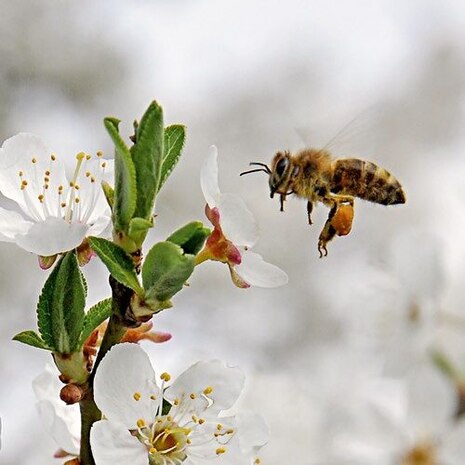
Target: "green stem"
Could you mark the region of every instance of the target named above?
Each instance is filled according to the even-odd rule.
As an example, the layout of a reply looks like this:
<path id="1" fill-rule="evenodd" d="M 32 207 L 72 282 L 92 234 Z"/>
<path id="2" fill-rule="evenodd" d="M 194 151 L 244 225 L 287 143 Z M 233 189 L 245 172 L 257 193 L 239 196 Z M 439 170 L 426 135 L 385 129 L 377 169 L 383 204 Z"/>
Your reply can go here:
<path id="1" fill-rule="evenodd" d="M 80 465 L 95 465 L 90 445 L 90 431 L 93 423 L 101 419 L 101 413 L 94 401 L 93 392 L 93 383 L 97 368 L 105 355 L 113 346 L 119 342 L 128 328 L 138 324 L 129 317 L 129 306 L 133 291 L 120 284 L 110 276 L 110 284 L 112 288 L 112 312 L 96 359 L 93 368 L 92 372 L 89 377 L 85 397 L 80 401 L 81 421 L 81 434 Z"/>

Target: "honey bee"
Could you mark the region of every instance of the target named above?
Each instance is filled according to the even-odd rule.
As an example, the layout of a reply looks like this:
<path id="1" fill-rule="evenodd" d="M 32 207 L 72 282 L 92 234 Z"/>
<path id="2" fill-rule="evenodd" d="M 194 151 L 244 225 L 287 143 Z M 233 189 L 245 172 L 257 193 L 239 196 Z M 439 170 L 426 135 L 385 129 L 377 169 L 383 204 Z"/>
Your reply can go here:
<path id="1" fill-rule="evenodd" d="M 406 198 L 402 187 L 397 179 L 386 170 L 369 161 L 354 158 L 344 159 L 334 159 L 328 151 L 324 149 L 320 150 L 308 148 L 293 154 L 288 151 L 277 152 L 272 161 L 271 168 L 262 162 L 251 162 L 250 165 L 260 167 L 240 173 L 241 175 L 263 171 L 269 175 L 270 198 L 279 193 L 280 199 L 280 211 L 284 211 L 284 204 L 287 196 L 293 194 L 301 198 L 307 199 L 307 208 L 308 224 L 312 224 L 311 214 L 315 203 L 321 202 L 330 208 L 328 218 L 319 236 L 318 247 L 320 258 L 327 255 L 327 245 L 336 235 L 341 236 L 348 235 L 351 229 L 354 213 L 354 197 L 383 205 L 405 204 Z"/>

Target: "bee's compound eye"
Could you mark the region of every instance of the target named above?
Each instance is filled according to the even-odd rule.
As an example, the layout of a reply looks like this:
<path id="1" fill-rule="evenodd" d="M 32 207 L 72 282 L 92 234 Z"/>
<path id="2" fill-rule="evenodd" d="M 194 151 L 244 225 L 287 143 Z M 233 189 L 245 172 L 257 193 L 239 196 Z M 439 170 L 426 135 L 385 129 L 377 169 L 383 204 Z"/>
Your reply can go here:
<path id="1" fill-rule="evenodd" d="M 276 172 L 278 177 L 282 177 L 289 163 L 289 162 L 288 158 L 283 158 L 277 163 L 276 168 Z"/>

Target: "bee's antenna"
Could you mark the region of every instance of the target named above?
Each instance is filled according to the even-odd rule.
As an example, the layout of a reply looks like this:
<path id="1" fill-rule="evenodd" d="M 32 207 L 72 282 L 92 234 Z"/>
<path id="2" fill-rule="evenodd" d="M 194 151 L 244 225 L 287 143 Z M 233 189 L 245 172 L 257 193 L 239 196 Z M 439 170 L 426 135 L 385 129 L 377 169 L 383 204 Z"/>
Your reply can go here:
<path id="1" fill-rule="evenodd" d="M 253 169 L 240 173 L 240 177 L 241 176 L 245 174 L 248 174 L 256 172 L 260 172 L 262 171 L 268 174 L 271 174 L 271 170 L 270 169 L 266 164 L 259 162 L 250 162 L 249 165 L 252 166 L 260 166 L 264 168 Z"/>

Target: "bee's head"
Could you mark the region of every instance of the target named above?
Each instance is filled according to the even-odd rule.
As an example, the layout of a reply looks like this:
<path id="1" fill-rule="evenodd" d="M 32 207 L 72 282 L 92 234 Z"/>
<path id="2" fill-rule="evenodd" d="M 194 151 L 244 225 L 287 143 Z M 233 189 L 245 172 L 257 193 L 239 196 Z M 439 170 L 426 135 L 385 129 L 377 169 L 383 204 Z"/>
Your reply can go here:
<path id="1" fill-rule="evenodd" d="M 293 178 L 291 175 L 292 169 L 291 156 L 289 151 L 285 151 L 283 152 L 277 152 L 272 161 L 271 168 L 271 172 L 269 178 L 270 196 L 272 199 L 276 192 L 284 194 L 292 190 L 291 186 Z"/>

